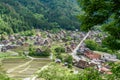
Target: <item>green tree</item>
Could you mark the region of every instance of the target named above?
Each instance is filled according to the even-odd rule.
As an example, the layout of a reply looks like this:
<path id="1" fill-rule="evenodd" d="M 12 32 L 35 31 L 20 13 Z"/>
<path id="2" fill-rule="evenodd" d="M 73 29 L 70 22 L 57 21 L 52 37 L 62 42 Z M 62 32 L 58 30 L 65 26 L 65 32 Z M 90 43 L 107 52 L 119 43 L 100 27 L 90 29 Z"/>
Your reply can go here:
<path id="1" fill-rule="evenodd" d="M 76 75 L 72 73 L 69 72 L 71 71 L 67 68 L 61 66 L 61 65 L 56 64 L 52 64 L 50 65 L 45 69 L 41 71 L 38 75 L 40 75 L 37 77 L 42 78 L 46 80 L 79 80 L 79 77 Z"/>
<path id="2" fill-rule="evenodd" d="M 42 52 L 42 56 L 46 56 L 44 57 L 50 56 L 51 50 L 48 48 L 46 49 Z"/>
<path id="3" fill-rule="evenodd" d="M 68 64 L 72 64 L 73 60 L 73 57 L 70 55 L 69 55 L 65 58 L 64 62 L 67 62 Z"/>
<path id="4" fill-rule="evenodd" d="M 64 53 L 65 52 L 65 48 L 63 47 L 57 47 L 56 49 L 55 47 L 55 52 L 59 54 L 60 53 Z"/>
<path id="5" fill-rule="evenodd" d="M 120 66 L 118 62 L 117 64 L 113 64 L 112 67 L 112 71 L 114 76 L 114 80 L 115 79 L 119 80 L 120 78 L 119 74 L 120 76 L 120 68 L 119 70 Z"/>
<path id="6" fill-rule="evenodd" d="M 91 28 L 97 25 L 101 25 L 102 26 L 104 31 L 108 32 L 109 35 L 108 36 L 107 40 L 108 42 L 106 42 L 108 45 L 106 45 L 112 49 L 113 49 L 117 50 L 120 49 L 120 46 L 117 45 L 120 45 L 120 20 L 119 16 L 120 12 L 119 13 L 120 9 L 120 5 L 119 7 L 120 1 L 118 0 L 78 0 L 78 3 L 79 1 L 81 7 L 84 12 L 84 13 L 79 16 L 79 18 L 81 22 L 81 28 L 82 30 L 86 30 L 87 31 L 93 29 Z M 111 41 L 112 43 L 115 46 L 117 47 L 112 47 L 111 45 Z M 111 40 L 109 41 L 108 40 L 108 39 Z"/>
<path id="7" fill-rule="evenodd" d="M 80 80 L 103 80 L 103 79 L 99 72 L 93 68 L 89 68 L 87 69 L 85 70 L 87 71 L 84 71 L 82 76 L 80 76 Z"/>
<path id="8" fill-rule="evenodd" d="M 90 39 L 86 40 L 85 41 L 86 47 L 90 48 L 92 50 L 96 50 L 100 47 L 99 46 L 94 40 L 88 40 Z"/>

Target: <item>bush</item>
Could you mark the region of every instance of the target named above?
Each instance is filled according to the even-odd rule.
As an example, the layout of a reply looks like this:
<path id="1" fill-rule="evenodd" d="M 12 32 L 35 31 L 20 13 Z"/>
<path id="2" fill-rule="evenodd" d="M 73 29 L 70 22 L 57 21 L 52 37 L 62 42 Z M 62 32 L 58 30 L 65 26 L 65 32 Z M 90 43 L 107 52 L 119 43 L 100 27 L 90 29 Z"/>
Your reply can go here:
<path id="1" fill-rule="evenodd" d="M 29 48 L 29 55 L 32 56 L 39 56 L 46 57 L 50 56 L 50 54 L 51 50 L 49 49 L 48 48 L 41 52 L 35 52 L 37 51 L 33 48 Z"/>
<path id="2" fill-rule="evenodd" d="M 64 53 L 65 52 L 65 48 L 61 47 L 57 47 L 56 49 L 55 47 L 55 52 L 58 53 Z"/>
<path id="3" fill-rule="evenodd" d="M 63 61 L 63 56 L 61 55 L 56 55 L 56 58 L 59 59 Z"/>
<path id="4" fill-rule="evenodd" d="M 72 64 L 68 64 L 68 68 L 72 68 L 73 67 Z"/>
<path id="5" fill-rule="evenodd" d="M 85 41 L 86 47 L 90 48 L 92 50 L 100 51 L 109 53 L 113 53 L 113 51 L 105 46 L 104 45 L 100 45 L 93 40 L 89 40 L 91 39 Z"/>
<path id="6" fill-rule="evenodd" d="M 46 80 L 79 80 L 78 76 L 72 73 L 71 74 L 69 69 L 56 64 L 50 64 L 52 65 L 48 66 L 49 67 L 45 69 L 38 74 L 39 76 L 39 78 L 44 78 Z"/>
<path id="7" fill-rule="evenodd" d="M 86 47 L 90 48 L 91 50 L 95 50 L 99 49 L 99 45 L 93 40 L 88 39 L 88 40 L 85 41 Z"/>
<path id="8" fill-rule="evenodd" d="M 51 50 L 47 48 L 47 49 L 42 52 L 42 56 L 50 56 L 50 54 Z"/>
<path id="9" fill-rule="evenodd" d="M 49 67 L 45 69 L 38 74 L 40 78 L 44 78 L 46 80 L 103 80 L 101 75 L 100 74 L 97 70 L 93 69 L 83 70 L 85 71 L 80 72 L 77 74 L 73 74 L 73 72 L 71 72 L 71 70 L 67 68 L 62 67 L 57 65 L 53 65 L 53 64 L 49 66 L 47 66 Z M 109 80 L 111 80 L 110 78 Z"/>
<path id="10" fill-rule="evenodd" d="M 0 73 L 0 80 L 11 80 L 9 77 L 2 73 Z"/>
<path id="11" fill-rule="evenodd" d="M 65 62 L 69 63 L 67 64 L 72 64 L 73 60 L 73 58 L 70 54 L 64 61 Z"/>

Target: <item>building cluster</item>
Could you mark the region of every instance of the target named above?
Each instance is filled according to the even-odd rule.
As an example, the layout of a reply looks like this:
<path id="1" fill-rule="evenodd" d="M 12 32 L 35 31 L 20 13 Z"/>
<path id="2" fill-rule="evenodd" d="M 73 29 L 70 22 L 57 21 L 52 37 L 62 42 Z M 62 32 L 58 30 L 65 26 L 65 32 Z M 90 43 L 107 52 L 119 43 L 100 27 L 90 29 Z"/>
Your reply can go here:
<path id="1" fill-rule="evenodd" d="M 39 46 L 47 46 L 51 45 L 52 42 L 50 38 L 44 38 L 39 35 L 41 34 L 37 34 L 34 36 L 26 36 L 16 35 L 12 35 L 8 36 L 8 38 L 4 40 L 0 41 L 0 51 L 2 52 L 6 52 L 7 50 L 14 49 L 18 47 L 22 47 L 21 46 L 25 47 L 29 47 L 30 45 Z"/>

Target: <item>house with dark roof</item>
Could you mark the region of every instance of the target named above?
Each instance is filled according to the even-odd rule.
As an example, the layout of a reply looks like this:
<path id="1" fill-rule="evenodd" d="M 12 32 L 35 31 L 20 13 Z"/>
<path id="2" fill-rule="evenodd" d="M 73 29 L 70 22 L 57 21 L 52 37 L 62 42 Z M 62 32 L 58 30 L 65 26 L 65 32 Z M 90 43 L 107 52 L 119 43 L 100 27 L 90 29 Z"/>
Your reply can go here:
<path id="1" fill-rule="evenodd" d="M 82 60 L 78 60 L 80 61 L 74 66 L 76 66 L 83 69 L 85 68 L 92 67 L 96 66 L 96 64 Z"/>
<path id="2" fill-rule="evenodd" d="M 23 41 L 22 43 L 21 39 L 20 39 L 16 41 L 16 44 L 22 46 L 23 45 Z"/>
<path id="3" fill-rule="evenodd" d="M 47 38 L 45 41 L 44 39 L 44 45 L 46 45 L 50 44 L 50 42 Z"/>
<path id="4" fill-rule="evenodd" d="M 6 52 L 7 50 L 7 48 L 5 46 L 1 48 L 1 52 Z"/>
<path id="5" fill-rule="evenodd" d="M 71 47 L 67 46 L 66 45 L 65 52 L 69 53 L 73 51 L 72 50 Z"/>

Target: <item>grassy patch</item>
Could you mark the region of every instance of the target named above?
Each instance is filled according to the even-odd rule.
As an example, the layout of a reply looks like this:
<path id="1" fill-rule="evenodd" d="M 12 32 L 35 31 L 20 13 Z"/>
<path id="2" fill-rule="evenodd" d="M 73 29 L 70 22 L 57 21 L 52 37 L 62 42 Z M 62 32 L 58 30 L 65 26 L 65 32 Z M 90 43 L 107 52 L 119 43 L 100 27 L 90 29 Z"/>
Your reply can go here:
<path id="1" fill-rule="evenodd" d="M 10 55 L 10 53 L 6 52 L 0 52 L 0 58 L 3 58 L 11 56 Z"/>
<path id="2" fill-rule="evenodd" d="M 38 76 L 40 77 L 38 78 L 44 78 L 45 80 L 76 80 L 77 76 L 76 78 L 76 74 L 75 76 L 72 72 L 71 74 L 71 69 L 66 68 L 68 67 L 62 67 L 64 66 L 54 63 L 51 64 L 45 69 L 39 72 Z M 70 79 L 70 78 L 71 78 L 72 79 Z"/>
<path id="3" fill-rule="evenodd" d="M 3 58 L 26 58 L 26 57 L 22 55 L 23 56 L 17 55 L 19 56 L 12 56 L 14 55 L 11 55 L 15 53 L 11 52 L 7 51 L 9 52 L 0 52 L 0 56 L 1 60 Z"/>

